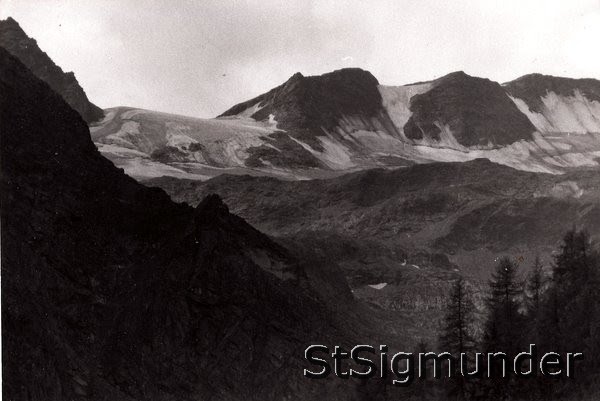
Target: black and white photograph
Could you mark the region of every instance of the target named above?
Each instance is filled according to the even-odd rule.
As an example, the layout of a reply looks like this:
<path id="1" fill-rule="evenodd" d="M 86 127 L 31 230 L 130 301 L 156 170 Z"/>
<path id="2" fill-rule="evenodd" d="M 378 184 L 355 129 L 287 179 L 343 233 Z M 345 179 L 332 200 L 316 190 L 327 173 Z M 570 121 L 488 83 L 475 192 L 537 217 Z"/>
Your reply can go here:
<path id="1" fill-rule="evenodd" d="M 600 0 L 379 0 L 0 0 L 0 219 L 1 400 L 12 401 L 600 401 Z"/>

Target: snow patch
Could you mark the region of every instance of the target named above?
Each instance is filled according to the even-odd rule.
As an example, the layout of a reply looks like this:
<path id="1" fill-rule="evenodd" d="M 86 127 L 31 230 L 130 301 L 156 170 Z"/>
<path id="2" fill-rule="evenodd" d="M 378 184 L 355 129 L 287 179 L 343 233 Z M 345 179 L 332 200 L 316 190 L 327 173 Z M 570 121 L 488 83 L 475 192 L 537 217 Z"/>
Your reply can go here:
<path id="1" fill-rule="evenodd" d="M 268 123 L 267 123 L 269 127 L 274 128 L 272 129 L 277 129 L 277 125 L 278 123 L 275 119 L 275 118 L 274 114 L 269 114 Z"/>
<path id="2" fill-rule="evenodd" d="M 314 156 L 325 164 L 330 168 L 334 170 L 342 170 L 349 169 L 355 166 L 350 157 L 351 151 L 344 145 L 329 135 L 317 137 L 317 138 L 321 143 L 325 151 L 321 152 L 317 151 L 307 144 L 291 136 L 290 138 L 312 154 Z"/>
<path id="3" fill-rule="evenodd" d="M 209 163 L 204 157 L 204 153 L 210 154 L 210 163 L 217 167 L 245 167 L 245 161 L 248 157 L 248 148 L 260 146 L 267 143 L 263 137 L 276 131 L 277 122 L 272 115 L 268 121 L 260 122 L 250 118 L 236 116 L 212 119 L 201 119 L 138 109 L 115 108 L 110 110 L 105 119 L 94 131 L 93 138 L 97 144 L 109 144 L 121 148 L 128 148 L 149 155 L 168 146 L 177 148 L 184 153 L 188 153 L 187 159 L 192 162 Z M 200 144 L 204 152 L 191 152 L 187 149 L 193 144 Z"/>
<path id="4" fill-rule="evenodd" d="M 576 182 L 572 181 L 563 181 L 565 182 L 558 183 L 554 185 L 550 192 L 550 195 L 555 197 L 562 198 L 571 197 L 576 198 L 580 198 L 584 194 L 584 190 L 580 188 Z"/>
<path id="5" fill-rule="evenodd" d="M 410 118 L 412 114 L 410 110 L 410 101 L 413 96 L 427 92 L 433 87 L 433 83 L 424 83 L 419 84 L 400 86 L 387 86 L 379 85 L 378 88 L 382 98 L 382 104 L 387 113 L 399 132 L 403 135 L 403 139 L 407 139 L 404 133 L 403 128 Z"/>
<path id="6" fill-rule="evenodd" d="M 244 118 L 251 118 L 251 116 L 263 108 L 265 106 L 260 106 L 260 101 L 258 102 L 252 106 L 237 114 L 237 116 Z"/>
<path id="7" fill-rule="evenodd" d="M 346 169 L 354 167 L 355 165 L 352 161 L 350 155 L 350 150 L 345 146 L 331 137 L 327 136 L 328 137 L 318 137 L 323 146 L 324 150 L 320 159 L 333 169 Z"/>
<path id="8" fill-rule="evenodd" d="M 558 96 L 555 92 L 550 92 L 542 99 L 544 106 L 544 110 L 543 114 L 555 129 L 560 132 L 573 132 L 577 133 L 600 132 L 600 102 L 590 102 L 583 96 L 579 90 L 576 90 L 574 96 L 568 97 Z"/>
<path id="9" fill-rule="evenodd" d="M 139 131 L 140 125 L 137 121 L 125 121 L 117 132 L 109 135 L 105 137 L 105 141 L 115 142 L 119 145 L 136 149 L 136 139 L 141 136 Z"/>
<path id="10" fill-rule="evenodd" d="M 530 110 L 528 105 L 521 99 L 509 96 L 522 113 L 524 113 L 539 131 L 543 133 L 576 133 L 583 134 L 593 132 L 600 132 L 600 102 L 588 100 L 579 90 L 576 90 L 573 96 L 561 96 L 551 91 L 541 98 L 543 104 L 541 113 L 535 112 Z"/>
<path id="11" fill-rule="evenodd" d="M 142 109 L 131 109 L 133 110 L 128 110 L 123 112 L 120 114 L 120 118 L 124 120 L 132 119 L 133 117 L 138 115 L 141 114 L 147 113 L 147 111 Z"/>
<path id="12" fill-rule="evenodd" d="M 465 147 L 459 143 L 455 137 L 447 124 L 442 124 L 436 121 L 434 124 L 440 129 L 439 139 L 435 139 L 426 137 L 420 140 L 414 140 L 414 144 L 427 146 L 437 148 L 449 148 L 465 152 L 469 151 L 469 148 Z"/>
<path id="13" fill-rule="evenodd" d="M 128 159 L 124 159 L 122 163 L 117 164 L 118 167 L 123 168 L 126 174 L 137 179 L 145 179 L 166 176 L 198 180 L 206 180 L 212 177 L 210 177 L 205 175 L 190 173 L 163 163 L 153 161 L 149 159 L 141 158 L 132 158 Z"/>
<path id="14" fill-rule="evenodd" d="M 165 124 L 166 128 L 166 134 L 167 146 L 176 147 L 180 149 L 187 149 L 190 145 L 195 144 L 199 142 L 182 132 L 189 132 L 190 128 L 184 125 L 172 122 L 168 122 Z"/>
<path id="15" fill-rule="evenodd" d="M 389 284 L 386 282 L 381 282 L 383 283 L 373 284 L 369 284 L 368 286 L 374 289 L 379 290 L 380 290 L 387 286 Z"/>
<path id="16" fill-rule="evenodd" d="M 147 154 L 136 150 L 111 144 L 96 143 L 95 145 L 102 154 L 109 154 L 114 155 L 120 157 L 145 157 L 145 158 L 149 157 Z"/>

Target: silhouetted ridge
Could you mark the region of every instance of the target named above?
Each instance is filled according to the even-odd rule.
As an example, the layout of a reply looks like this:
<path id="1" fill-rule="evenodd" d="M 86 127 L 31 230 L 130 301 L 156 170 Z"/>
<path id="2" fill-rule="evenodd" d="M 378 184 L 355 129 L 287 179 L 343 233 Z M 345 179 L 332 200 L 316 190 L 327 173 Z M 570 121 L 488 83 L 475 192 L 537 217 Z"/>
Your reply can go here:
<path id="1" fill-rule="evenodd" d="M 219 196 L 207 196 L 196 209 L 172 202 L 161 189 L 144 187 L 120 171 L 98 153 L 90 138 L 86 123 L 61 98 L 4 49 L 0 48 L 1 194 L 2 212 L 2 320 L 3 398 L 13 400 L 52 400 L 79 399 L 100 400 L 247 399 L 280 399 L 291 392 L 303 399 L 314 399 L 327 385 L 326 381 L 307 387 L 299 372 L 304 341 L 333 340 L 332 321 L 294 256 L 229 211 Z"/>
<path id="2" fill-rule="evenodd" d="M 78 112 L 86 122 L 90 123 L 98 120 L 102 118 L 104 114 L 102 110 L 90 102 L 72 72 L 63 72 L 61 68 L 55 65 L 48 55 L 39 48 L 35 39 L 29 38 L 17 22 L 13 18 L 9 17 L 5 20 L 0 20 L 0 46 L 6 49 L 17 58 L 39 78 L 48 83 L 54 91 L 58 93 L 66 100 L 68 104 Z"/>
<path id="3" fill-rule="evenodd" d="M 210 194 L 205 197 L 203 201 L 198 204 L 197 208 L 197 212 L 204 212 L 202 213 L 214 212 L 220 214 L 228 214 L 229 210 L 219 195 L 215 194 Z"/>

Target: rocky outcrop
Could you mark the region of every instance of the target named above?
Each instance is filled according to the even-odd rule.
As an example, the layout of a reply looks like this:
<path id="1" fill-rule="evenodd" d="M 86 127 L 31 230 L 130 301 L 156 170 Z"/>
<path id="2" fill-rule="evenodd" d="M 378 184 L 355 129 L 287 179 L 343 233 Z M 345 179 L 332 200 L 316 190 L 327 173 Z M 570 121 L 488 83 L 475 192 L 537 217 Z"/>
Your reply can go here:
<path id="1" fill-rule="evenodd" d="M 297 167 L 330 169 L 331 165 L 328 161 L 315 156 L 314 152 L 325 152 L 327 144 L 319 138 L 332 134 L 336 136 L 341 132 L 344 136 L 344 120 L 350 119 L 351 131 L 360 129 L 375 130 L 384 126 L 394 131 L 393 125 L 381 106 L 382 99 L 378 89 L 379 82 L 370 72 L 357 68 L 346 68 L 318 76 L 304 76 L 300 73 L 295 74 L 283 84 L 262 95 L 237 105 L 224 112 L 220 117 L 235 116 L 246 113 L 255 120 L 262 121 L 271 118 L 277 122 L 277 127 L 285 132 L 270 135 L 271 143 L 249 149 L 250 156 L 247 163 L 253 167 L 264 166 L 265 160 L 279 167 L 286 167 L 290 165 Z"/>
<path id="2" fill-rule="evenodd" d="M 416 95 L 411 99 L 410 108 L 412 115 L 404 127 L 405 134 L 408 138 L 419 140 L 425 137 L 441 142 L 442 131 L 447 129 L 461 146 L 492 147 L 509 144 L 521 140 L 531 140 L 535 128 L 510 100 L 500 85 L 487 79 L 472 77 L 462 72 L 455 72 L 434 81 L 432 89 L 425 93 Z"/>
<path id="3" fill-rule="evenodd" d="M 78 112 L 85 121 L 89 123 L 99 120 L 103 117 L 103 111 L 89 101 L 86 94 L 77 81 L 73 72 L 65 72 L 51 60 L 49 56 L 39 48 L 35 40 L 27 35 L 13 18 L 9 17 L 5 20 L 0 21 L 0 46 L 3 47 L 16 57 L 40 79 L 48 83 L 53 90 L 62 96 L 69 105 Z"/>
<path id="4" fill-rule="evenodd" d="M 306 381 L 301 374 L 303 348 L 312 341 L 344 342 L 334 314 L 328 312 L 319 288 L 337 289 L 348 304 L 349 289 L 338 284 L 328 287 L 290 252 L 230 213 L 220 197 L 209 196 L 196 207 L 173 203 L 161 189 L 143 187 L 102 157 L 91 142 L 86 124 L 64 100 L 5 50 L 0 48 L 0 91 L 2 194 L 2 320 L 3 398 L 14 400 L 84 400 L 292 399 L 347 398 L 352 386 L 330 392 L 331 381 Z"/>
<path id="5" fill-rule="evenodd" d="M 299 73 L 294 74 L 287 82 L 260 96 L 235 106 L 225 112 L 220 116 L 227 116 L 236 115 L 251 107 L 257 105 L 257 111 L 250 116 L 257 120 L 268 119 L 269 115 L 274 115 L 279 127 L 285 130 L 299 131 L 306 130 L 312 135 L 323 134 L 323 129 L 331 130 L 337 126 L 340 119 L 344 116 L 361 116 L 367 118 L 375 117 L 380 112 L 381 96 L 377 89 L 378 81 L 370 72 L 355 68 L 348 68 L 317 76 L 310 76 L 306 77 Z"/>
<path id="6" fill-rule="evenodd" d="M 344 127 L 343 120 L 349 118 L 364 122 L 350 130 L 375 130 L 379 128 L 397 136 L 402 131 L 408 139 L 420 140 L 426 137 L 436 142 L 442 142 L 441 134 L 445 128 L 459 144 L 466 147 L 477 146 L 501 146 L 525 139 L 531 139 L 535 128 L 506 95 L 505 91 L 499 84 L 486 79 L 472 77 L 460 72 L 450 74 L 430 83 L 430 90 L 409 98 L 411 117 L 404 126 L 394 127 L 382 105 L 382 97 L 378 89 L 379 83 L 370 73 L 359 69 L 344 69 L 319 76 L 305 77 L 298 73 L 293 76 L 284 84 L 258 97 L 237 105 L 225 112 L 222 116 L 237 115 L 247 110 L 252 110 L 251 118 L 262 120 L 274 115 L 279 127 L 289 132 L 305 132 L 297 138 L 319 151 L 323 150 L 322 144 L 315 138 Z M 380 127 L 374 127 L 369 122 L 373 119 L 379 119 Z"/>
<path id="7" fill-rule="evenodd" d="M 537 131 L 550 137 L 558 137 L 564 140 L 563 148 L 575 149 L 580 148 L 595 150 L 600 134 L 600 81 L 593 79 L 575 79 L 556 77 L 537 74 L 530 74 L 503 85 L 520 111 L 529 118 L 536 127 Z"/>
<path id="8" fill-rule="evenodd" d="M 574 96 L 578 90 L 585 97 L 590 101 L 600 102 L 600 81 L 595 79 L 577 79 L 558 77 L 534 73 L 526 75 L 512 81 L 505 83 L 504 87 L 513 97 L 521 99 L 526 103 L 531 111 L 540 113 L 543 112 L 543 99 L 549 92 L 553 92 L 557 95 L 567 97 Z"/>

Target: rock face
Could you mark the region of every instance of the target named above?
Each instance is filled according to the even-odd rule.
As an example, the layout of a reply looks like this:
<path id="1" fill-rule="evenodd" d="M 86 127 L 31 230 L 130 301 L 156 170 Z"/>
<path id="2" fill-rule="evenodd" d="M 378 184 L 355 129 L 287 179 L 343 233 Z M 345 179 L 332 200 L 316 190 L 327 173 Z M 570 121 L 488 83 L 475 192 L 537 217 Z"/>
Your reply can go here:
<path id="1" fill-rule="evenodd" d="M 540 74 L 528 74 L 513 81 L 503 84 L 507 91 L 514 97 L 522 99 L 528 106 L 531 111 L 541 113 L 543 109 L 544 104 L 542 99 L 550 92 L 560 96 L 566 97 L 575 96 L 578 91 L 591 102 L 600 102 L 600 81 L 593 79 L 575 79 L 558 77 Z"/>
<path id="2" fill-rule="evenodd" d="M 249 150 L 250 156 L 245 164 L 254 167 L 263 166 L 266 160 L 280 167 L 294 166 L 299 167 L 315 167 L 328 168 L 328 162 L 313 156 L 312 151 L 324 152 L 327 144 L 318 139 L 339 129 L 340 121 L 347 117 L 353 118 L 359 126 L 365 129 L 376 129 L 371 120 L 382 120 L 391 128 L 393 126 L 381 108 L 381 96 L 377 89 L 378 81 L 371 73 L 357 68 L 337 70 L 320 76 L 305 77 L 300 73 L 294 74 L 289 80 L 280 86 L 260 96 L 235 106 L 223 113 L 220 117 L 230 117 L 245 113 L 255 120 L 262 121 L 270 118 L 277 121 L 277 127 L 286 133 L 277 134 L 273 145 L 266 144 Z M 278 151 L 277 149 L 283 138 L 290 138 L 296 151 Z M 295 156 L 293 160 L 288 160 L 288 155 L 300 152 L 302 159 Z M 302 164 L 303 159 L 308 164 Z"/>
<path id="3" fill-rule="evenodd" d="M 593 79 L 575 79 L 556 77 L 537 74 L 530 74 L 503 85 L 519 109 L 530 119 L 540 133 L 554 136 L 559 135 L 564 137 L 570 134 L 579 134 L 575 137 L 582 141 L 595 142 L 600 131 L 600 81 Z"/>
<path id="4" fill-rule="evenodd" d="M 377 116 L 380 111 L 381 96 L 377 89 L 378 81 L 370 72 L 356 68 L 348 68 L 334 71 L 320 76 L 312 76 L 306 77 L 299 73 L 294 74 L 286 83 L 260 96 L 235 106 L 223 113 L 221 117 L 237 115 L 256 105 L 257 111 L 249 116 L 257 120 L 263 120 L 272 114 L 276 115 L 280 128 L 294 130 L 313 130 L 318 131 L 322 129 L 333 130 L 337 125 L 339 119 L 346 115 L 353 115 L 368 118 Z"/>
<path id="5" fill-rule="evenodd" d="M 320 277 L 330 277 L 332 285 L 320 279 L 301 263 L 293 253 L 270 239 L 230 212 L 218 196 L 208 196 L 195 208 L 172 202 L 162 190 L 142 186 L 118 170 L 95 149 L 83 120 L 63 99 L 6 51 L 0 48 L 0 85 L 2 196 L 2 314 L 3 398 L 14 400 L 109 400 L 266 399 L 317 399 L 320 393 L 332 399 L 347 398 L 351 385 L 331 392 L 331 381 L 306 381 L 301 375 L 303 348 L 312 341 L 344 342 L 344 337 L 336 332 L 337 324 L 324 296 L 350 303 L 352 296 L 333 271 Z M 349 318 L 341 312 L 342 321 Z"/>
<path id="6" fill-rule="evenodd" d="M 61 95 L 69 105 L 79 113 L 86 122 L 90 123 L 99 120 L 103 117 L 103 111 L 89 101 L 84 91 L 77 81 L 72 71 L 66 73 L 51 60 L 46 53 L 41 50 L 34 39 L 28 37 L 16 21 L 10 17 L 0 21 L 0 46 L 6 49 L 17 58 L 39 78 L 48 83 L 53 90 Z"/>
<path id="7" fill-rule="evenodd" d="M 443 130 L 449 130 L 459 144 L 468 147 L 475 146 L 492 147 L 496 145 L 507 145 L 522 140 L 531 140 L 535 127 L 506 95 L 505 91 L 499 84 L 486 79 L 470 77 L 463 72 L 457 72 L 448 75 L 434 82 L 431 90 L 425 93 L 416 95 L 411 99 L 410 108 L 412 115 L 404 127 L 404 133 L 408 138 L 420 140 L 426 137 L 439 142 L 442 135 L 449 135 Z"/>

